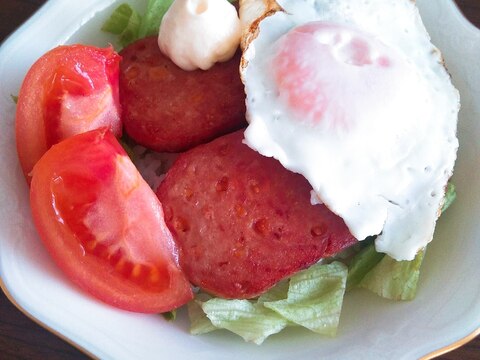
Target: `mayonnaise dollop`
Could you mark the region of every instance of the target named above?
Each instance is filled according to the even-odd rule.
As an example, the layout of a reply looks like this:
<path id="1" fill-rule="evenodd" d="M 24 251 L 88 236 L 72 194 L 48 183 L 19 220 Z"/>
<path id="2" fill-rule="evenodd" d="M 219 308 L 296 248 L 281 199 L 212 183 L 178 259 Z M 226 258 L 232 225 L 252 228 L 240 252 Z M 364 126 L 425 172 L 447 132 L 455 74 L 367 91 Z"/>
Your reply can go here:
<path id="1" fill-rule="evenodd" d="M 185 70 L 208 69 L 218 62 L 226 61 L 233 57 L 240 42 L 241 26 L 235 7 L 226 0 L 175 0 L 163 18 L 159 32 L 158 43 L 161 51 L 173 61 L 176 65 Z"/>

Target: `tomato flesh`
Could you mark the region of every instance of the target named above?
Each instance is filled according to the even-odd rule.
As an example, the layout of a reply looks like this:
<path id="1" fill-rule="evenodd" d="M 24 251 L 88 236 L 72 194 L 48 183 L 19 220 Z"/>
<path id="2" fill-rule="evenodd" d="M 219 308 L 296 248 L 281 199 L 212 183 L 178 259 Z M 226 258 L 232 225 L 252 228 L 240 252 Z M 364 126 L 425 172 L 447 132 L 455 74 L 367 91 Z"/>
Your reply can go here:
<path id="1" fill-rule="evenodd" d="M 31 203 L 34 220 L 41 238 L 55 261 L 67 276 L 85 290 L 105 302 L 126 310 L 151 313 L 169 311 L 184 304 L 192 298 L 191 287 L 178 265 L 176 244 L 164 222 L 162 207 L 156 196 L 138 172 L 111 132 L 104 128 L 71 137 L 53 146 L 34 167 L 31 188 Z"/>
<path id="2" fill-rule="evenodd" d="M 25 78 L 20 91 L 17 105 L 16 122 L 16 131 L 17 149 L 24 174 L 27 178 L 34 165 L 45 152 L 53 145 L 70 136 L 105 126 L 110 128 L 116 136 L 121 136 L 122 129 L 119 100 L 119 67 L 120 57 L 111 47 L 103 49 L 84 45 L 68 45 L 55 48 L 44 55 L 31 67 Z"/>

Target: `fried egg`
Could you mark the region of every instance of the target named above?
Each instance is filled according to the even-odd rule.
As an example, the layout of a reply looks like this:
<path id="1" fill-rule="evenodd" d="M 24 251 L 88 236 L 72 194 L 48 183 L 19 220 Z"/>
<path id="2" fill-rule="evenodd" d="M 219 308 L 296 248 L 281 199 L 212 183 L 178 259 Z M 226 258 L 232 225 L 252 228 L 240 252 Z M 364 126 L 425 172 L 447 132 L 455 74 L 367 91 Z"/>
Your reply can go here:
<path id="1" fill-rule="evenodd" d="M 278 159 L 285 168 L 303 175 L 311 184 L 314 194 L 312 203 L 323 203 L 343 219 L 353 235 L 360 240 L 376 234 L 376 248 L 398 260 L 410 260 L 432 239 L 435 226 L 443 202 L 446 185 L 453 171 L 458 145 L 456 131 L 459 106 L 459 94 L 452 84 L 438 49 L 432 44 L 414 2 L 409 0 L 278 0 L 245 0 L 241 2 L 240 15 L 244 28 L 242 46 L 244 51 L 241 72 L 247 96 L 247 118 L 249 125 L 245 132 L 245 144 L 264 155 Z"/>

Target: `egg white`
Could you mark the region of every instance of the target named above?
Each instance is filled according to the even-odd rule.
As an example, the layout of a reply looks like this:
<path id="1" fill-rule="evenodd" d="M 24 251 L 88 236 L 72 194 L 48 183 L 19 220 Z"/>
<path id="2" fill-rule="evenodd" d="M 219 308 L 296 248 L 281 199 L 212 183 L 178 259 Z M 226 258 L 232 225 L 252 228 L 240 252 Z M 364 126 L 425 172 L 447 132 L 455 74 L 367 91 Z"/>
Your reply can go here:
<path id="1" fill-rule="evenodd" d="M 414 2 L 407 0 L 281 0 L 277 2 L 284 11 L 278 11 L 262 20 L 252 42 L 244 45 L 245 50 L 242 74 L 247 96 L 247 118 L 249 125 L 245 133 L 245 143 L 265 156 L 271 156 L 279 160 L 285 168 L 305 176 L 322 202 L 343 219 L 354 236 L 361 240 L 371 235 L 377 235 L 376 248 L 398 260 L 409 260 L 432 239 L 436 221 L 442 204 L 446 185 L 453 171 L 458 145 L 456 130 L 459 105 L 459 94 L 452 84 L 439 52 L 432 44 Z M 398 82 L 408 86 L 412 93 L 404 92 L 405 96 L 398 102 L 388 102 L 372 111 L 380 116 L 351 133 L 332 133 L 299 120 L 283 101 L 270 70 L 272 55 L 278 40 L 292 29 L 312 21 L 325 21 L 350 26 L 368 34 L 400 54 L 415 70 L 415 78 Z"/>

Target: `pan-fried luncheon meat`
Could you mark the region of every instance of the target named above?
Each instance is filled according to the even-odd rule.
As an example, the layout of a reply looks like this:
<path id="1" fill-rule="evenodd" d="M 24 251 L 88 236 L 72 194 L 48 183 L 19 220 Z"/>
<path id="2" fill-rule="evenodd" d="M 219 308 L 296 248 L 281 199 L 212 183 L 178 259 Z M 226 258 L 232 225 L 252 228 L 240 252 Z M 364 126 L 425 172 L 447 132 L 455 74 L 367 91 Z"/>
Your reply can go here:
<path id="1" fill-rule="evenodd" d="M 328 210 L 324 205 L 310 205 L 310 185 L 302 176 L 287 171 L 274 159 L 261 156 L 242 143 L 243 133 L 237 132 L 220 138 L 208 144 L 199 146 L 179 157 L 158 189 L 157 194 L 164 208 L 166 222 L 180 249 L 180 264 L 189 280 L 206 291 L 225 298 L 251 298 L 265 291 L 280 280 L 316 262 L 323 257 L 330 256 L 356 242 L 341 219 Z"/>
<path id="2" fill-rule="evenodd" d="M 231 132 L 246 126 L 245 115 L 245 96 L 239 73 L 240 52 L 227 62 L 217 64 L 208 70 L 183 71 L 159 51 L 156 37 L 148 37 L 132 44 L 121 52 L 122 58 L 120 78 L 120 97 L 123 113 L 123 121 L 127 134 L 140 144 L 157 151 L 176 152 L 186 150 L 194 146 L 211 140 L 218 136 Z"/>

